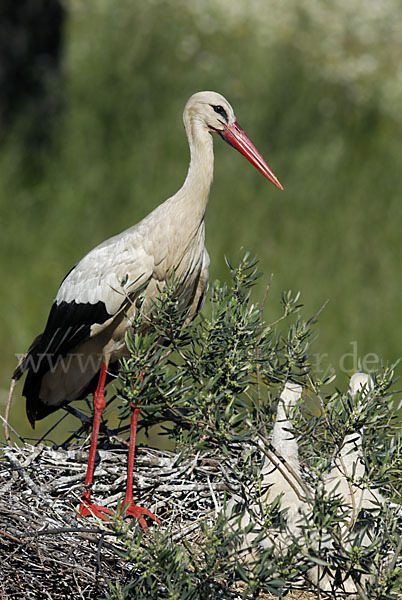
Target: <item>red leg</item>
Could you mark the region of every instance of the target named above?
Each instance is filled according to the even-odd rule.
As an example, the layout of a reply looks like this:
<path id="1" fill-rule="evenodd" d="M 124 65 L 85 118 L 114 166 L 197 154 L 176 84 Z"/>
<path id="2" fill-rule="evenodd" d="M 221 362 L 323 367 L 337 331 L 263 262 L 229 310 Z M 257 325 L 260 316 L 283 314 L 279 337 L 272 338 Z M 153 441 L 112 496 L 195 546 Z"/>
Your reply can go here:
<path id="1" fill-rule="evenodd" d="M 94 395 L 94 413 L 92 435 L 85 481 L 86 491 L 82 494 L 81 503 L 79 510 L 79 516 L 85 516 L 94 515 L 100 517 L 101 519 L 108 520 L 107 514 L 113 514 L 111 510 L 92 503 L 91 498 L 91 485 L 92 485 L 98 436 L 101 419 L 102 414 L 106 404 L 104 398 L 104 389 L 106 377 L 106 364 L 103 360 L 97 388 Z"/>
<path id="2" fill-rule="evenodd" d="M 138 416 L 140 412 L 140 408 L 131 405 L 133 409 L 130 422 L 130 438 L 128 458 L 126 492 L 123 504 L 123 509 L 126 514 L 137 518 L 140 524 L 145 531 L 149 528 L 144 518 L 145 515 L 160 525 L 160 520 L 149 510 L 134 503 L 132 498 L 133 486 L 133 474 L 135 451 L 136 435 Z"/>
<path id="3" fill-rule="evenodd" d="M 79 516 L 87 516 L 94 515 L 104 520 L 109 520 L 108 515 L 113 514 L 113 510 L 94 504 L 91 500 L 91 493 L 90 486 L 92 485 L 96 450 L 101 417 L 106 404 L 104 398 L 104 388 L 106 377 L 106 364 L 103 360 L 98 385 L 94 397 L 94 414 L 92 435 L 85 483 L 88 489 L 82 494 L 79 512 Z M 146 516 L 160 524 L 160 520 L 147 509 L 136 505 L 132 500 L 134 460 L 137 424 L 140 409 L 133 406 L 133 412 L 131 416 L 130 427 L 130 438 L 128 459 L 126 492 L 123 504 L 123 510 L 125 514 L 137 518 L 144 531 L 149 528 L 143 516 Z"/>

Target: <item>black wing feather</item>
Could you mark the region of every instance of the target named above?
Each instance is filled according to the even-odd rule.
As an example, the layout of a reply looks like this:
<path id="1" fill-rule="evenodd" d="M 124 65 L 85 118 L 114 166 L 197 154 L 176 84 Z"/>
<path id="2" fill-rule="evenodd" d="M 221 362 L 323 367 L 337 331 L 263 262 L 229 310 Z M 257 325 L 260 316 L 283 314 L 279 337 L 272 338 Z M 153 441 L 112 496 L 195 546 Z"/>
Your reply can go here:
<path id="1" fill-rule="evenodd" d="M 24 372 L 28 370 L 23 390 L 23 394 L 26 398 L 27 415 L 33 427 L 36 421 L 55 411 L 59 406 L 50 406 L 43 402 L 39 397 L 42 379 L 47 372 L 56 366 L 58 360 L 74 350 L 79 345 L 89 339 L 93 324 L 102 324 L 112 317 L 107 311 L 104 303 L 99 300 L 96 304 L 69 302 L 53 303 L 44 332 L 35 339 L 23 360 L 14 373 L 13 378 L 18 380 Z M 96 385 L 97 375 L 89 384 L 88 391 Z"/>
<path id="2" fill-rule="evenodd" d="M 109 314 L 103 302 L 99 301 L 95 304 L 70 302 L 53 303 L 44 332 L 34 340 L 25 357 L 14 373 L 13 378 L 18 380 L 27 369 L 41 378 L 45 373 L 55 366 L 57 360 L 65 356 L 79 345 L 89 339 L 91 328 L 94 324 L 102 324 L 113 316 Z"/>

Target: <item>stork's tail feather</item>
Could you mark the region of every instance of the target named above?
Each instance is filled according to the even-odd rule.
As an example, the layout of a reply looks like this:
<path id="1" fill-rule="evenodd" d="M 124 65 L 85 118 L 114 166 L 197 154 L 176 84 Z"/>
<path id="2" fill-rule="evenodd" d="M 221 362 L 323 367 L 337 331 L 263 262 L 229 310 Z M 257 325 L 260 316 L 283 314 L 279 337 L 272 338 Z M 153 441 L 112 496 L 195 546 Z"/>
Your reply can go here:
<path id="1" fill-rule="evenodd" d="M 48 405 L 43 402 L 36 396 L 27 396 L 26 401 L 26 411 L 27 417 L 32 428 L 35 429 L 35 422 L 44 418 L 50 414 L 54 412 L 63 406 L 63 404 L 52 406 L 53 405 Z"/>
<path id="2" fill-rule="evenodd" d="M 35 428 L 35 422 L 44 418 L 68 404 L 71 400 L 66 400 L 53 404 L 48 404 L 40 398 L 40 391 L 43 373 L 36 373 L 29 368 L 23 390 L 23 394 L 26 398 L 26 413 L 32 428 Z M 81 392 L 76 394 L 75 400 L 80 400 L 85 398 L 96 390 L 100 372 L 96 372 L 85 388 Z M 115 379 L 118 373 L 119 365 L 117 360 L 109 365 L 106 380 L 106 384 Z"/>

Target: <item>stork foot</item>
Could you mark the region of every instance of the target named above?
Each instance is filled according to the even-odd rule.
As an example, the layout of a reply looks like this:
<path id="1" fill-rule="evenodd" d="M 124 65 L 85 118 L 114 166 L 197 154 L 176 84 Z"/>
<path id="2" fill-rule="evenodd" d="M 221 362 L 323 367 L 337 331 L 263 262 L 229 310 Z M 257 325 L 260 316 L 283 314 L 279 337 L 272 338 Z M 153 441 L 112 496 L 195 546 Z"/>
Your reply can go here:
<path id="1" fill-rule="evenodd" d="M 144 531 L 148 531 L 148 525 L 144 517 L 146 517 L 153 521 L 160 526 L 161 522 L 160 519 L 154 515 L 151 511 L 146 508 L 136 505 L 132 500 L 128 502 L 124 500 L 121 511 L 122 515 L 132 517 L 137 519 Z"/>
<path id="2" fill-rule="evenodd" d="M 105 507 L 92 503 L 90 499 L 84 497 L 84 494 L 80 505 L 78 517 L 80 518 L 90 516 L 95 516 L 105 521 L 110 521 L 110 515 L 114 514 L 114 511 Z"/>
<path id="3" fill-rule="evenodd" d="M 155 516 L 151 511 L 146 508 L 136 505 L 132 500 L 128 502 L 124 499 L 120 512 L 121 516 L 127 517 L 125 516 L 136 518 L 144 531 L 148 531 L 148 525 L 145 518 L 147 518 L 160 525 L 160 519 Z M 105 507 L 93 503 L 90 498 L 90 492 L 88 491 L 82 494 L 78 517 L 79 518 L 91 516 L 95 516 L 105 521 L 110 521 L 111 515 L 115 515 L 115 511 Z"/>

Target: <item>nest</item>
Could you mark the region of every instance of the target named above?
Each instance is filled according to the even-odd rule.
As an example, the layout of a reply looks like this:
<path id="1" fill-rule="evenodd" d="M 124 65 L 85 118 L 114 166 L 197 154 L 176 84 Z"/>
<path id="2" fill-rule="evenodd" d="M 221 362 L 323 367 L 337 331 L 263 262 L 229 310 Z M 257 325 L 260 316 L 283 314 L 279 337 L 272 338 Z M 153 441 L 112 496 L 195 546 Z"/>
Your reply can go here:
<path id="1" fill-rule="evenodd" d="M 0 452 L 0 587 L 2 600 L 23 599 L 97 599 L 106 597 L 110 591 L 108 581 L 122 585 L 130 581 L 133 565 L 124 558 L 124 549 L 110 524 L 95 518 L 77 519 L 77 510 L 84 487 L 88 449 L 55 450 L 45 445 L 35 446 L 26 444 L 22 447 L 4 447 Z M 194 541 L 200 533 L 200 525 L 206 518 L 213 521 L 221 503 L 226 483 L 221 460 L 207 455 L 183 456 L 172 452 L 140 447 L 136 449 L 134 499 L 160 516 L 162 527 L 170 530 L 173 542 L 186 537 Z M 109 508 L 115 508 L 124 495 L 126 472 L 126 451 L 119 449 L 99 451 L 100 460 L 97 465 L 92 493 L 95 502 Z M 144 536 L 153 535 L 152 526 Z"/>

